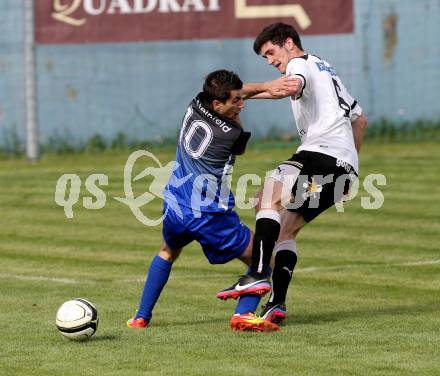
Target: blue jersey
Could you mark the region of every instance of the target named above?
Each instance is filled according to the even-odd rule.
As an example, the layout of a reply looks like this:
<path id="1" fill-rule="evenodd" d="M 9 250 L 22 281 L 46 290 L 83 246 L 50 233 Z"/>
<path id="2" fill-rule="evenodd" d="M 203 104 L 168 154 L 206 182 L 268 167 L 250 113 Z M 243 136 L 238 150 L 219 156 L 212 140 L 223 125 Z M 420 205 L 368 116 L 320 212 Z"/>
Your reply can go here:
<path id="1" fill-rule="evenodd" d="M 190 104 L 183 119 L 176 155 L 176 164 L 164 192 L 164 198 L 166 203 L 173 208 L 177 205 L 186 207 L 199 212 L 224 212 L 232 209 L 235 204 L 233 195 L 230 189 L 230 182 L 233 166 L 235 162 L 235 155 L 243 152 L 250 133 L 243 131 L 240 125 L 223 117 L 209 109 L 203 102 L 203 94 L 199 94 Z"/>

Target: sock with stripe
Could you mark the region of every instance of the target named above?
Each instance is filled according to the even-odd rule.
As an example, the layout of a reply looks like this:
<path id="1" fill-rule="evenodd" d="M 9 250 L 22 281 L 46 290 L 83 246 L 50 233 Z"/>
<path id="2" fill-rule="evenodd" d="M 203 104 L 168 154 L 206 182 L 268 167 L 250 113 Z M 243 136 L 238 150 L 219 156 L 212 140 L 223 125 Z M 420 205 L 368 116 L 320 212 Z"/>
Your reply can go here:
<path id="1" fill-rule="evenodd" d="M 269 266 L 275 244 L 278 238 L 280 230 L 280 217 L 279 213 L 273 210 L 264 210 L 257 213 L 257 218 L 253 243 L 252 258 L 252 268 L 258 273 L 263 273 L 265 269 Z"/>
<path id="2" fill-rule="evenodd" d="M 273 305 L 283 303 L 285 303 L 288 289 L 297 261 L 296 241 L 292 240 L 287 240 L 289 241 L 278 242 L 275 248 L 275 261 L 272 276 L 272 292 L 268 303 Z"/>

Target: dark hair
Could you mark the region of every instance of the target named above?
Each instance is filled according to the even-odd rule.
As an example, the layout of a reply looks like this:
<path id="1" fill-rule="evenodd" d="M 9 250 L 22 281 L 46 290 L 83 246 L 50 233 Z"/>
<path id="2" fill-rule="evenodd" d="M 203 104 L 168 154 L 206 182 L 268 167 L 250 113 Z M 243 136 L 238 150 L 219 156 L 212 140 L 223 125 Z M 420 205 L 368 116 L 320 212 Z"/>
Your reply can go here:
<path id="1" fill-rule="evenodd" d="M 287 39 L 291 38 L 295 44 L 299 49 L 303 50 L 300 38 L 298 33 L 294 27 L 290 25 L 282 23 L 274 23 L 265 27 L 256 38 L 253 46 L 255 53 L 259 55 L 262 47 L 265 43 L 270 41 L 274 44 L 279 46 L 283 46 Z"/>
<path id="2" fill-rule="evenodd" d="M 212 72 L 207 75 L 203 87 L 203 92 L 205 100 L 212 103 L 213 100 L 218 100 L 222 102 L 226 102 L 229 97 L 232 90 L 238 90 L 242 89 L 243 85 L 242 81 L 236 73 L 229 71 L 223 69 Z"/>

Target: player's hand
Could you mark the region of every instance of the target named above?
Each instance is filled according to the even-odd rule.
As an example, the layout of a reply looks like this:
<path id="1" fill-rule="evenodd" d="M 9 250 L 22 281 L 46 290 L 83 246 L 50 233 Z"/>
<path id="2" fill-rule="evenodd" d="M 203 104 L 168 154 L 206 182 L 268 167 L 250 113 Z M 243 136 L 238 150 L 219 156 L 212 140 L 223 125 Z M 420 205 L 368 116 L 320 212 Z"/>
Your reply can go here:
<path id="1" fill-rule="evenodd" d="M 293 77 L 283 75 L 279 78 L 275 80 L 268 82 L 266 91 L 272 96 L 276 98 L 283 98 L 289 96 L 295 95 L 300 91 L 302 87 L 302 83 L 300 79 Z"/>

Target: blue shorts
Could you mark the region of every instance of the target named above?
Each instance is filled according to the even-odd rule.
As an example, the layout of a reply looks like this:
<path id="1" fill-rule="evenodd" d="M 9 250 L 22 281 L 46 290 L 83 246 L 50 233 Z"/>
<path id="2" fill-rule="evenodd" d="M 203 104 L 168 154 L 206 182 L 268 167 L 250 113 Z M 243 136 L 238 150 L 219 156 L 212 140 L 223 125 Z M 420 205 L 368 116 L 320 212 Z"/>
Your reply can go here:
<path id="1" fill-rule="evenodd" d="M 190 208 L 180 207 L 182 214 L 182 218 L 172 209 L 165 202 L 164 210 L 167 210 L 163 223 L 163 227 L 162 231 L 164 240 L 171 249 L 179 249 L 184 247 L 194 240 L 200 243 L 204 253 L 210 264 L 224 264 L 235 258 L 239 257 L 246 249 L 250 240 L 250 229 L 245 225 L 241 223 L 239 217 L 235 211 L 228 211 L 223 213 L 211 212 L 202 212 L 200 218 L 196 218 Z"/>

